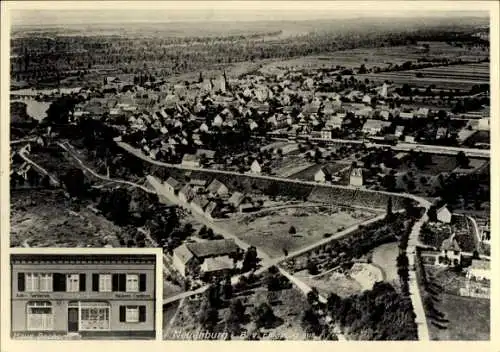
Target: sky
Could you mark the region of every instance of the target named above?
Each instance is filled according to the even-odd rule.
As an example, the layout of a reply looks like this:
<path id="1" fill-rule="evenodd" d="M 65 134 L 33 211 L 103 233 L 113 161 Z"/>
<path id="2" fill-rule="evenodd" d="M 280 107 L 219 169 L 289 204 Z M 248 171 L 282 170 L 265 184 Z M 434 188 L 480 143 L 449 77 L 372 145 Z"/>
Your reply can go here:
<path id="1" fill-rule="evenodd" d="M 52 25 L 75 24 L 153 22 L 151 23 L 183 21 L 239 21 L 302 20 L 371 17 L 437 17 L 447 15 L 454 17 L 487 14 L 479 10 L 487 8 L 476 1 L 474 4 L 468 2 L 410 1 L 404 2 L 390 1 L 386 2 L 380 1 L 349 2 L 325 1 L 203 1 L 132 2 L 59 2 L 55 3 L 47 2 L 26 2 L 14 2 L 10 9 L 12 25 Z"/>

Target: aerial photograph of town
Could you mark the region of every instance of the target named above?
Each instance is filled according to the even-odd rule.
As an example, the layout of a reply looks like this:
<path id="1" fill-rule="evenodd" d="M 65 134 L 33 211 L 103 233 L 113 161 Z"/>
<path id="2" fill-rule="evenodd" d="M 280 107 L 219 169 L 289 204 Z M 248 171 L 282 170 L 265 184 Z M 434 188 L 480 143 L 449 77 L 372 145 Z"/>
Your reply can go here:
<path id="1" fill-rule="evenodd" d="M 490 15 L 488 11 L 413 13 L 395 11 L 388 17 L 375 12 L 328 10 L 324 1 L 324 11 L 273 9 L 280 16 L 266 16 L 263 10 L 204 10 L 195 11 L 111 10 L 20 10 L 11 16 L 10 51 L 10 248 L 162 248 L 163 254 L 162 336 L 164 340 L 227 340 L 364 341 L 369 340 L 490 341 L 490 46 Z M 33 312 L 42 323 L 53 312 L 45 308 Z M 94 329 L 107 329 L 98 319 L 119 319 L 95 316 Z"/>

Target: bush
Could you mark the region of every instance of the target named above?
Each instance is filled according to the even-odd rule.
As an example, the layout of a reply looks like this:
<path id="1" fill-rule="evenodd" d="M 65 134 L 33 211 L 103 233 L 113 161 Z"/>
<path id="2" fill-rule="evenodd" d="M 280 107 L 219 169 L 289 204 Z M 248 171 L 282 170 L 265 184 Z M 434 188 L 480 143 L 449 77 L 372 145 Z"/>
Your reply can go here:
<path id="1" fill-rule="evenodd" d="M 293 234 L 292 235 L 296 234 L 296 230 L 294 226 L 291 226 L 289 230 L 289 234 Z"/>

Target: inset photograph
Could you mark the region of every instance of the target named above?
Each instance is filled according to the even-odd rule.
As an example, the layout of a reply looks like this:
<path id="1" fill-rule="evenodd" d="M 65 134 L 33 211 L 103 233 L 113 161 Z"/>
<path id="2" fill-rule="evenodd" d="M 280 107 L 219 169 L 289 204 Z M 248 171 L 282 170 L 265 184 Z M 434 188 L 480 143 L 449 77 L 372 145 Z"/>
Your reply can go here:
<path id="1" fill-rule="evenodd" d="M 156 254 L 65 254 L 11 254 L 10 260 L 12 280 L 11 313 L 11 334 L 13 339 L 153 339 L 156 335 L 155 301 L 156 293 Z"/>

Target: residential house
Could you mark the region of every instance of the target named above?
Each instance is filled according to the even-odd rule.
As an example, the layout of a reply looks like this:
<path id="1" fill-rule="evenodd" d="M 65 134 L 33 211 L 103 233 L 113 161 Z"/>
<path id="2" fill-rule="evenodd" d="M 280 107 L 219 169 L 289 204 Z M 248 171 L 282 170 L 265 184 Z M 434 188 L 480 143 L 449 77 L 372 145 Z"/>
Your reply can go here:
<path id="1" fill-rule="evenodd" d="M 251 173 L 256 174 L 260 174 L 262 170 L 260 163 L 256 160 L 254 160 L 250 167 Z"/>
<path id="2" fill-rule="evenodd" d="M 183 277 L 187 277 L 190 273 L 194 271 L 198 263 L 193 253 L 188 248 L 187 244 L 183 244 L 175 249 L 174 248 L 172 258 L 173 258 L 172 263 L 174 267 Z"/>
<path id="3" fill-rule="evenodd" d="M 405 120 L 410 120 L 414 118 L 414 114 L 411 112 L 403 112 L 403 111 L 399 113 L 399 118 Z"/>
<path id="4" fill-rule="evenodd" d="M 447 205 L 444 205 L 437 210 L 437 219 L 439 222 L 446 223 L 450 223 L 452 218 L 452 214 L 451 213 L 446 206 Z"/>
<path id="5" fill-rule="evenodd" d="M 326 165 L 322 167 L 315 173 L 314 177 L 314 181 L 322 183 L 334 181 L 334 176 L 333 176 L 337 170 L 329 165 Z"/>
<path id="6" fill-rule="evenodd" d="M 223 183 L 216 179 L 214 179 L 207 188 L 207 191 L 212 195 L 216 196 L 220 196 L 220 197 L 228 195 L 229 191 L 227 187 Z"/>
<path id="7" fill-rule="evenodd" d="M 172 177 L 170 177 L 164 182 L 164 186 L 167 191 L 173 194 L 177 193 L 181 188 L 181 183 Z"/>
<path id="8" fill-rule="evenodd" d="M 323 139 L 328 140 L 332 138 L 332 130 L 327 128 L 325 128 L 320 131 L 320 138 Z"/>
<path id="9" fill-rule="evenodd" d="M 204 190 L 208 183 L 208 181 L 203 179 L 191 179 L 188 183 L 196 193 L 197 192 L 200 190 Z"/>
<path id="10" fill-rule="evenodd" d="M 234 192 L 228 200 L 228 203 L 235 208 L 237 208 L 244 202 L 245 198 L 246 198 L 244 194 L 236 191 L 237 192 Z"/>
<path id="11" fill-rule="evenodd" d="M 362 99 L 362 103 L 363 103 L 367 105 L 371 105 L 372 97 L 368 95 L 364 95 Z"/>
<path id="12" fill-rule="evenodd" d="M 405 142 L 408 143 L 416 143 L 416 141 L 415 136 L 405 136 L 404 139 Z"/>
<path id="13" fill-rule="evenodd" d="M 395 132 L 395 136 L 399 138 L 400 137 L 403 135 L 405 128 L 405 126 L 399 125 L 397 127 L 396 125 Z"/>
<path id="14" fill-rule="evenodd" d="M 478 123 L 477 128 L 479 131 L 489 131 L 490 129 L 490 119 L 489 117 L 487 118 L 483 118 L 479 119 Z"/>
<path id="15" fill-rule="evenodd" d="M 214 280 L 215 278 L 222 279 L 228 276 L 235 267 L 235 261 L 228 256 L 222 256 L 218 257 L 210 258 L 205 259 L 200 267 L 200 273 L 202 277 L 205 281 Z"/>
<path id="16" fill-rule="evenodd" d="M 194 154 L 185 154 L 183 157 L 181 164 L 183 166 L 195 168 L 199 168 L 201 166 L 200 164 L 200 160 L 198 156 Z"/>
<path id="17" fill-rule="evenodd" d="M 490 261 L 486 260 L 473 259 L 471 266 L 466 269 L 466 277 L 469 279 L 474 279 L 478 281 L 486 280 L 491 281 L 491 276 Z"/>
<path id="18" fill-rule="evenodd" d="M 214 157 L 215 159 L 216 152 L 212 150 L 200 149 L 198 149 L 195 154 L 200 160 L 204 157 L 206 160 L 213 161 Z"/>
<path id="19" fill-rule="evenodd" d="M 444 265 L 456 265 L 460 264 L 461 258 L 461 249 L 453 234 L 451 237 L 443 241 L 441 247 L 441 255 L 438 259 L 439 264 Z"/>
<path id="20" fill-rule="evenodd" d="M 185 203 L 189 203 L 194 197 L 195 196 L 195 192 L 193 188 L 190 184 L 187 184 L 179 191 L 178 196 L 180 201 Z"/>
<path id="21" fill-rule="evenodd" d="M 206 208 L 209 203 L 209 200 L 205 197 L 207 196 L 197 194 L 191 201 L 190 203 L 192 207 L 193 210 L 200 214 L 204 214 Z"/>
<path id="22" fill-rule="evenodd" d="M 212 124 L 214 126 L 220 127 L 222 126 L 224 121 L 222 117 L 220 115 L 216 115 L 216 116 L 213 121 Z"/>
<path id="23" fill-rule="evenodd" d="M 429 115 L 429 109 L 427 108 L 420 108 L 416 111 L 415 116 L 418 118 L 427 118 Z"/>
<path id="24" fill-rule="evenodd" d="M 325 127 L 333 129 L 341 129 L 345 116 L 345 114 L 340 114 L 340 113 L 330 117 L 326 122 L 325 125 Z"/>
<path id="25" fill-rule="evenodd" d="M 390 114 L 391 113 L 387 110 L 382 110 L 379 115 L 380 117 L 381 118 L 385 120 L 389 120 Z"/>
<path id="26" fill-rule="evenodd" d="M 367 106 L 355 111 L 354 112 L 354 113 L 357 118 L 370 118 L 373 114 L 373 108 Z"/>
<path id="27" fill-rule="evenodd" d="M 439 127 L 436 132 L 436 139 L 442 139 L 446 138 L 447 134 L 447 128 L 443 127 Z"/>
<path id="28" fill-rule="evenodd" d="M 350 173 L 350 184 L 351 186 L 360 187 L 363 185 L 363 173 L 361 168 L 352 168 L 351 172 Z"/>
<path id="29" fill-rule="evenodd" d="M 365 133 L 372 135 L 379 133 L 385 128 L 390 127 L 391 123 L 387 121 L 368 119 L 363 126 L 362 131 Z"/>

